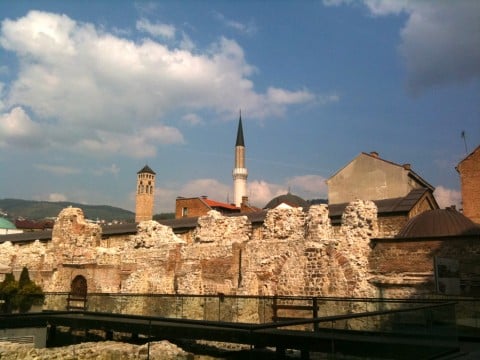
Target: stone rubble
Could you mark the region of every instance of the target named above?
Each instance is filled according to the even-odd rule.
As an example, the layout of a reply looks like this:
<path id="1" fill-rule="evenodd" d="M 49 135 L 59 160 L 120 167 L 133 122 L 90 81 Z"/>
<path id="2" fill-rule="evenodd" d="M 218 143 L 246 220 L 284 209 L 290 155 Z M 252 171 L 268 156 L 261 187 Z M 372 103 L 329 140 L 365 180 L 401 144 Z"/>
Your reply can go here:
<path id="1" fill-rule="evenodd" d="M 52 348 L 34 348 L 30 345 L 5 342 L 0 342 L 0 359 L 5 360 L 50 360 L 54 359 L 71 360 L 88 360 L 92 359 L 101 360 L 129 360 L 140 359 L 170 360 L 193 359 L 193 355 L 166 341 L 152 342 L 150 344 L 136 345 L 126 343 L 110 341 L 104 341 L 102 342 L 89 342 L 62 347 Z"/>

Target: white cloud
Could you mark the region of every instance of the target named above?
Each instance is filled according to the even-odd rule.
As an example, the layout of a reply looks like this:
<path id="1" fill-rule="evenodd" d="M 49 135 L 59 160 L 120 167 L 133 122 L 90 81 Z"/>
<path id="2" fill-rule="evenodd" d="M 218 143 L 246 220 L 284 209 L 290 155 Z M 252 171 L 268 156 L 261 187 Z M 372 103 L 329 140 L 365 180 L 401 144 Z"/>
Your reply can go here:
<path id="1" fill-rule="evenodd" d="M 152 157 L 156 155 L 156 150 L 157 144 L 174 144 L 183 142 L 183 135 L 175 128 L 162 125 L 148 127 L 141 130 L 134 134 L 117 134 L 113 132 L 100 131 L 100 130 L 95 131 L 92 137 L 79 140 L 76 147 L 80 151 L 84 151 L 104 156 L 119 154 L 136 158 Z"/>
<path id="2" fill-rule="evenodd" d="M 400 50 L 405 59 L 409 79 L 408 84 L 410 89 L 415 93 L 439 85 L 471 80 L 480 77 L 480 48 L 479 44 L 480 34 L 479 20 L 480 8 L 480 1 L 451 1 L 417 2 L 412 9 L 408 20 L 401 32 L 402 42 L 400 46 Z"/>
<path id="3" fill-rule="evenodd" d="M 173 212 L 175 209 L 175 201 L 178 196 L 187 197 L 198 197 L 204 195 L 211 199 L 222 202 L 227 202 L 228 197 L 232 198 L 230 191 L 230 185 L 226 185 L 214 179 L 195 179 L 178 187 L 174 185 L 170 187 L 156 187 L 155 192 L 155 212 Z"/>
<path id="4" fill-rule="evenodd" d="M 114 176 L 118 175 L 118 174 L 120 170 L 116 164 L 111 164 L 110 166 L 98 168 L 94 170 L 93 171 L 94 175 L 98 176 L 102 176 L 106 174 L 109 175 L 114 175 Z"/>
<path id="5" fill-rule="evenodd" d="M 287 180 L 287 183 L 290 188 L 291 193 L 299 196 L 307 200 L 315 198 L 326 198 L 327 194 L 327 186 L 325 182 L 326 179 L 324 177 L 317 175 L 305 175 L 301 176 L 296 176 Z"/>
<path id="6" fill-rule="evenodd" d="M 155 37 L 163 37 L 169 39 L 174 38 L 176 30 L 173 25 L 160 23 L 152 24 L 148 19 L 142 18 L 136 22 L 136 26 L 137 30 L 147 33 Z"/>
<path id="7" fill-rule="evenodd" d="M 246 24 L 241 22 L 226 18 L 224 15 L 218 12 L 214 12 L 214 15 L 216 19 L 220 21 L 223 25 L 233 29 L 241 33 L 249 35 L 252 35 L 257 32 L 257 28 L 255 24 L 251 20 L 250 22 Z"/>
<path id="8" fill-rule="evenodd" d="M 154 1 L 147 1 L 141 0 L 143 1 L 136 1 L 134 2 L 134 6 L 137 12 L 144 15 L 154 15 L 156 10 L 158 9 L 158 3 Z"/>
<path id="9" fill-rule="evenodd" d="M 271 200 L 275 197 L 287 193 L 288 187 L 277 184 L 273 184 L 262 180 L 248 181 L 248 188 L 249 202 L 253 205 L 262 208 Z"/>
<path id="10" fill-rule="evenodd" d="M 43 134 L 42 128 L 38 124 L 31 120 L 27 113 L 20 107 L 15 107 L 8 113 L 0 114 L 0 147 L 10 146 L 21 147 L 31 147 L 39 145 L 40 141 L 40 138 Z"/>
<path id="11" fill-rule="evenodd" d="M 471 0 L 445 1 L 432 0 L 426 1 L 396 0 L 365 0 L 366 4 L 372 13 L 377 16 L 404 13 L 408 14 L 408 19 L 401 33 L 402 42 L 399 47 L 401 53 L 405 60 L 408 76 L 408 86 L 412 92 L 417 93 L 438 85 L 448 84 L 471 80 L 480 77 L 480 48 L 479 44 L 480 32 L 479 24 L 480 2 Z"/>
<path id="12" fill-rule="evenodd" d="M 173 125 L 169 127 L 160 124 L 165 116 L 180 110 L 186 113 L 196 113 L 202 110 L 212 111 L 222 117 L 231 116 L 241 107 L 249 109 L 249 118 L 256 119 L 283 115 L 290 105 L 311 102 L 317 97 L 307 90 L 295 91 L 272 87 L 265 93 L 257 93 L 250 77 L 257 69 L 246 62 L 243 50 L 236 41 L 221 38 L 204 52 L 191 50 L 194 46 L 188 36 L 184 36 L 182 48 L 170 49 L 167 45 L 147 38 L 138 43 L 107 32 L 91 24 L 77 22 L 67 16 L 31 10 L 27 15 L 16 20 L 4 20 L 1 24 L 0 45 L 16 55 L 20 63 L 18 75 L 0 98 L 6 108 L 16 106 L 25 108 L 44 131 L 36 134 L 38 142 L 54 147 L 69 144 L 68 149 L 106 155 L 117 153 L 135 157 L 154 156 L 158 145 L 183 142 L 183 135 Z M 1 134 L 0 142 L 4 146 L 12 142 Z"/>
<path id="13" fill-rule="evenodd" d="M 325 6 L 340 6 L 340 5 L 352 3 L 355 0 L 324 0 L 322 1 Z"/>
<path id="14" fill-rule="evenodd" d="M 48 200 L 46 201 L 57 202 L 62 202 L 67 201 L 68 197 L 63 194 L 57 193 L 52 193 L 48 195 Z"/>
<path id="15" fill-rule="evenodd" d="M 480 1 L 464 0 L 451 1 L 443 0 L 362 0 L 373 16 L 383 16 L 405 14 L 408 19 L 400 33 L 401 39 L 399 50 L 405 61 L 408 78 L 408 88 L 413 93 L 420 93 L 435 86 L 468 81 L 480 78 L 480 48 L 479 44 L 480 32 L 479 22 L 480 6 Z M 356 3 L 351 0 L 324 0 L 326 6 Z"/>
<path id="16" fill-rule="evenodd" d="M 226 185 L 222 183 L 215 179 L 197 179 L 189 182 L 182 187 L 178 195 L 186 197 L 207 196 L 212 199 L 223 202 L 226 202 L 229 195 L 230 189 L 230 185 Z"/>
<path id="17" fill-rule="evenodd" d="M 182 35 L 181 40 L 179 45 L 181 50 L 192 51 L 195 49 L 195 45 L 193 41 L 186 33 L 182 32 Z"/>
<path id="18" fill-rule="evenodd" d="M 48 172 L 54 175 L 69 175 L 81 173 L 79 172 L 81 171 L 77 168 L 65 166 L 54 165 L 38 163 L 34 165 L 34 167 L 40 170 Z"/>
<path id="19" fill-rule="evenodd" d="M 287 193 L 290 187 L 292 193 L 307 200 L 315 198 L 326 198 L 326 191 L 325 178 L 317 175 L 306 175 L 294 177 L 288 180 L 283 184 L 270 183 L 263 180 L 249 180 L 247 186 L 248 195 L 250 204 L 257 207 L 262 208 L 271 200 L 276 197 Z M 233 201 L 233 188 L 232 184 L 224 184 L 215 179 L 195 179 L 185 184 L 178 186 L 174 185 L 169 187 L 157 187 L 155 191 L 156 201 L 156 212 L 170 212 L 174 211 L 176 197 L 180 196 L 185 197 L 198 197 L 204 195 L 211 199 L 222 202 Z M 132 199 L 135 197 L 132 193 Z"/>
<path id="20" fill-rule="evenodd" d="M 192 113 L 190 113 L 183 116 L 182 119 L 183 120 L 191 125 L 200 125 L 204 123 L 204 122 L 200 116 L 196 114 Z"/>
<path id="21" fill-rule="evenodd" d="M 174 185 L 170 187 L 157 187 L 155 191 L 156 203 L 155 202 L 156 212 L 170 212 L 174 211 L 175 205 L 175 200 L 178 196 L 187 197 L 198 197 L 204 195 L 211 199 L 222 202 L 233 201 L 233 189 L 232 184 L 224 184 L 215 179 L 195 179 L 178 187 Z M 248 194 L 250 204 L 259 207 L 263 207 L 273 198 L 279 195 L 287 193 L 287 186 L 269 183 L 262 181 L 253 180 L 248 182 Z"/>
<path id="22" fill-rule="evenodd" d="M 397 15 L 403 12 L 410 12 L 416 5 L 410 0 L 387 0 L 389 1 L 381 0 L 364 0 L 364 2 L 369 9 L 372 14 L 376 16 L 390 15 L 393 14 Z"/>
<path id="23" fill-rule="evenodd" d="M 434 195 L 441 209 L 453 205 L 455 205 L 457 209 L 462 209 L 462 199 L 461 192 L 457 190 L 448 188 L 441 186 L 437 186 L 434 192 Z"/>
<path id="24" fill-rule="evenodd" d="M 273 103 L 284 104 L 295 104 L 307 102 L 314 100 L 314 95 L 307 90 L 303 90 L 294 92 L 283 89 L 271 87 L 267 91 L 267 97 L 269 101 Z"/>
<path id="25" fill-rule="evenodd" d="M 332 103 L 340 101 L 340 95 L 339 95 L 336 93 L 330 93 L 332 94 L 319 95 L 317 98 L 320 104 L 325 104 Z"/>

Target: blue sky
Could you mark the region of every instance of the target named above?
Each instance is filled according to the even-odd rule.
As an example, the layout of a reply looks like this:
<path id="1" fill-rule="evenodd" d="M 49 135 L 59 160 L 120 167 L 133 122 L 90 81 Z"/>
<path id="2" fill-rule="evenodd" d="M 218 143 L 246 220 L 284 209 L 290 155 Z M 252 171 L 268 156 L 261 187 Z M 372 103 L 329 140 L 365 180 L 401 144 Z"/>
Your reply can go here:
<path id="1" fill-rule="evenodd" d="M 442 205 L 460 204 L 460 185 L 455 166 L 466 154 L 461 132 L 465 131 L 468 152 L 480 144 L 480 1 L 343 0 L 315 1 L 161 1 L 157 2 L 107 1 L 0 1 L 0 197 L 105 204 L 133 210 L 136 174 L 146 163 L 157 172 L 155 212 L 173 211 L 176 196 L 206 196 L 222 202 L 233 197 L 232 171 L 238 114 L 242 109 L 247 159 L 249 196 L 253 205 L 264 206 L 271 198 L 288 190 L 305 198 L 327 198 L 326 180 L 361 152 L 377 151 L 385 160 L 411 164 L 413 169 L 435 187 L 437 199 Z"/>

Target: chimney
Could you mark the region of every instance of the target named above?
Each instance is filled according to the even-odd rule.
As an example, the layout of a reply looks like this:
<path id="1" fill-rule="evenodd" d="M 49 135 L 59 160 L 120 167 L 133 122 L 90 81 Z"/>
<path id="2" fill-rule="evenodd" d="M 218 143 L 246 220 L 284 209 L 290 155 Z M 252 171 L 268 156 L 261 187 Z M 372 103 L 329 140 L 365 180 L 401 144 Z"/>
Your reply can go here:
<path id="1" fill-rule="evenodd" d="M 207 195 L 202 195 L 201 198 L 203 199 L 207 199 Z"/>
<path id="2" fill-rule="evenodd" d="M 375 151 L 371 151 L 370 154 L 371 156 L 375 158 L 379 158 L 379 153 Z"/>
<path id="3" fill-rule="evenodd" d="M 410 171 L 411 169 L 411 164 L 407 163 L 402 165 L 404 169 Z"/>
<path id="4" fill-rule="evenodd" d="M 242 196 L 242 200 L 241 205 L 248 205 L 248 196 Z"/>

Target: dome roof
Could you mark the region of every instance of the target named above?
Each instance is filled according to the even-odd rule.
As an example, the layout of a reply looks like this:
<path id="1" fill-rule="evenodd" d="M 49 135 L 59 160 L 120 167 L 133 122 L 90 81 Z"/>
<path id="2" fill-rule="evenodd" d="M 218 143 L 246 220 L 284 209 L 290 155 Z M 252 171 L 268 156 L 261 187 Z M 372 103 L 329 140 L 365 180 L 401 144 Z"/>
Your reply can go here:
<path id="1" fill-rule="evenodd" d="M 263 208 L 266 209 L 272 209 L 282 204 L 282 203 L 292 207 L 301 207 L 305 210 L 309 207 L 309 203 L 303 199 L 298 196 L 294 195 L 290 193 L 286 193 L 288 194 L 281 195 L 274 198 Z"/>
<path id="2" fill-rule="evenodd" d="M 0 229 L 16 229 L 15 225 L 7 219 L 3 218 L 0 217 Z"/>
<path id="3" fill-rule="evenodd" d="M 436 237 L 467 235 L 480 235 L 480 227 L 474 223 L 468 218 L 461 213 L 453 209 L 449 208 L 450 209 L 436 209 L 424 212 L 416 216 L 408 221 L 396 237 L 399 238 Z"/>

